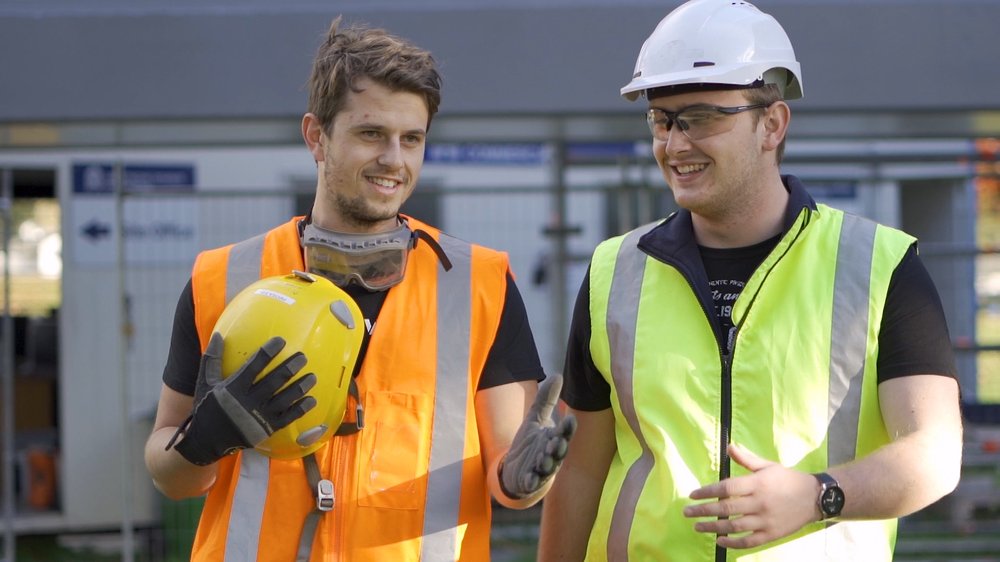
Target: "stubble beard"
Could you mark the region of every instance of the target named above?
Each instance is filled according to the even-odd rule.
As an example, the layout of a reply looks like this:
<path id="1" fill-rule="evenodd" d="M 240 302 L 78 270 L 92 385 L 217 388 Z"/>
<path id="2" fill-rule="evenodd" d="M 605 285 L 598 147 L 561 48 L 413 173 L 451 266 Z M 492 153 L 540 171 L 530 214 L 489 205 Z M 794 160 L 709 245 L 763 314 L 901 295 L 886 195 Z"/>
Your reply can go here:
<path id="1" fill-rule="evenodd" d="M 377 208 L 362 197 L 348 197 L 339 193 L 334 193 L 335 204 L 343 220 L 349 224 L 360 229 L 369 229 L 396 217 L 398 213 L 398 209 Z"/>
<path id="2" fill-rule="evenodd" d="M 749 180 L 745 178 L 726 177 L 722 178 L 715 177 L 692 193 L 679 193 L 672 189 L 677 205 L 692 213 L 714 222 L 737 222 L 746 218 L 756 212 L 753 200 L 746 198 L 745 190 Z"/>

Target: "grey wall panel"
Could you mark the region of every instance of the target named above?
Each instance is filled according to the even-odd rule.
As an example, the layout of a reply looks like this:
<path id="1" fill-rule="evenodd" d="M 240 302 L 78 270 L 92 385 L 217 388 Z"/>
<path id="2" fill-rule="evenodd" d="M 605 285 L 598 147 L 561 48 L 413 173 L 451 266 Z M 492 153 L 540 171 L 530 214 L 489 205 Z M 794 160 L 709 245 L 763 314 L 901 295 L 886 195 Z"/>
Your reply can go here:
<path id="1" fill-rule="evenodd" d="M 0 121 L 127 119 L 298 117 L 305 107 L 305 83 L 313 53 L 330 20 L 339 12 L 300 8 L 289 12 L 222 9 L 168 13 L 85 14 L 0 12 Z M 675 1 L 655 8 L 646 2 L 624 7 L 588 2 L 574 9 L 566 6 L 432 10 L 407 8 L 344 12 L 348 18 L 386 27 L 434 51 L 446 80 L 442 112 L 452 114 L 627 112 L 637 107 L 618 98 L 618 89 L 629 77 L 641 42 Z M 806 97 L 796 106 L 812 110 L 862 110 L 991 109 L 1000 107 L 1000 73 L 996 66 L 997 42 L 993 27 L 1000 19 L 1000 2 L 953 0 L 934 2 L 757 2 L 781 21 L 791 37 L 803 66 Z"/>
<path id="2" fill-rule="evenodd" d="M 304 105 L 305 97 L 302 88 L 319 28 L 306 22 L 291 23 L 287 17 L 229 16 L 151 16 L 129 17 L 98 16 L 94 17 L 58 17 L 0 22 L 0 39 L 4 44 L 0 58 L 0 72 L 5 78 L 0 89 L 0 119 L 63 119 L 178 117 L 235 117 L 286 114 Z"/>
<path id="3" fill-rule="evenodd" d="M 785 25 L 802 64 L 806 86 L 805 106 L 822 109 L 872 109 L 895 110 L 944 108 L 955 109 L 1000 108 L 1000 72 L 996 63 L 1000 45 L 996 26 L 1000 19 L 1000 1 L 988 2 L 941 1 L 937 2 L 901 2 L 897 4 L 842 6 L 826 3 L 804 2 L 800 5 L 775 7 L 773 12 Z"/>

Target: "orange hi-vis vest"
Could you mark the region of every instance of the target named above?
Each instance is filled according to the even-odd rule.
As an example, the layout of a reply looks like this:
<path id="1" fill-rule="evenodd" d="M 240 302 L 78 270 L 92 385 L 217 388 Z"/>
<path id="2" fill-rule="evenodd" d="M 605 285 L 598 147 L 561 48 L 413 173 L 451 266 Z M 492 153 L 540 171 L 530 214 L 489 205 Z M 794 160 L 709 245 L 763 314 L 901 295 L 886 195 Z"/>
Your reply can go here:
<path id="1" fill-rule="evenodd" d="M 435 252 L 425 242 L 411 250 L 403 282 L 389 290 L 377 320 L 357 381 L 364 410 L 364 429 L 350 436 L 336 436 L 315 454 L 322 477 L 334 483 L 335 507 L 321 516 L 308 561 L 488 561 L 491 509 L 474 405 L 479 378 L 497 331 L 504 302 L 509 264 L 507 254 L 464 242 L 408 217 L 410 228 L 425 230 L 437 240 L 454 267 L 445 273 Z M 192 561 L 295 561 L 307 515 L 317 507 L 302 460 L 278 461 L 247 450 L 218 461 L 218 476 L 208 493 L 193 547 Z M 195 262 L 192 279 L 197 327 L 203 351 L 225 303 L 256 279 L 304 269 L 297 218 L 266 233 L 236 244 L 201 253 Z"/>

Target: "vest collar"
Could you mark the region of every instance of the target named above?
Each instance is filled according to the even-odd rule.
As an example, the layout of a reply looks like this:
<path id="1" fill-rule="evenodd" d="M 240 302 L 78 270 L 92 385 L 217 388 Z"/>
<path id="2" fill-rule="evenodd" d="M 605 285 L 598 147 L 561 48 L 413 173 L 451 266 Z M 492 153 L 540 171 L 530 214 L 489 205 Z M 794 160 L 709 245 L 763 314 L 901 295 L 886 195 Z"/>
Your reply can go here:
<path id="1" fill-rule="evenodd" d="M 638 248 L 648 255 L 663 262 L 673 264 L 687 264 L 700 263 L 700 256 L 694 236 L 692 219 L 690 211 L 682 209 L 671 215 L 639 239 Z M 813 211 L 817 210 L 816 202 L 808 193 L 799 179 L 791 175 L 783 175 L 781 179 L 789 193 L 789 201 L 785 212 L 782 235 L 786 233 L 794 224 L 803 209 Z"/>

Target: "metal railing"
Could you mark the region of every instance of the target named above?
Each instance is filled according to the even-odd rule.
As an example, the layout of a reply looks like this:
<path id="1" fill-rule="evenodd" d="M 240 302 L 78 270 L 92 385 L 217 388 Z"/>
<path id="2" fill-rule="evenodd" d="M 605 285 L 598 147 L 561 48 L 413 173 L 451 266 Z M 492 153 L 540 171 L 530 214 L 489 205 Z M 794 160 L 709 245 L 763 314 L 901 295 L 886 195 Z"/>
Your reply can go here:
<path id="1" fill-rule="evenodd" d="M 0 439 L 2 443 L 2 480 L 3 540 L 3 562 L 14 562 L 16 549 L 16 536 L 14 528 L 15 505 L 14 488 L 14 372 L 13 320 L 10 311 L 11 294 L 9 244 L 11 232 L 13 188 L 12 183 L 12 172 L 8 169 L 0 169 L 0 216 L 2 220 L 3 280 L 2 371 L 0 375 L 0 405 L 2 432 Z"/>

